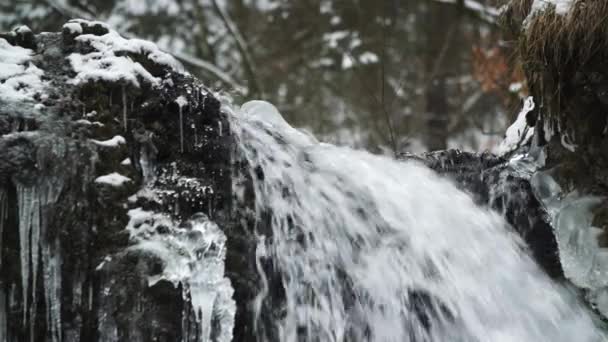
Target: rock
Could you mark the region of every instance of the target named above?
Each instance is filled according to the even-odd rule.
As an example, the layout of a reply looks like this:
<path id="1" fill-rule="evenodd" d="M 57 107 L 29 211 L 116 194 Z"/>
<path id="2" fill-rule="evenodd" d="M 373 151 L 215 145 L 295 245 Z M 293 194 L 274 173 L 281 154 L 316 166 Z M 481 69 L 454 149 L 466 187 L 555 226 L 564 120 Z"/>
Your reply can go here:
<path id="1" fill-rule="evenodd" d="M 593 0 L 572 2 L 564 12 L 553 6 L 534 8 L 529 0 L 513 0 L 505 9 L 505 19 L 513 29 L 514 38 L 517 42 L 517 56 L 522 65 L 532 97 L 538 106 L 526 116 L 528 124 L 534 128 L 533 148 L 542 150 L 543 157 L 535 176 L 538 184 L 546 190 L 540 197 L 552 213 L 555 229 L 566 276 L 571 282 L 586 293 L 586 297 L 602 314 L 604 318 L 608 318 L 608 264 L 605 260 L 608 229 L 608 161 L 608 68 L 607 57 L 608 31 L 606 25 L 600 25 L 608 13 L 608 7 L 605 1 Z"/>
<path id="2" fill-rule="evenodd" d="M 220 102 L 200 81 L 187 74 L 173 58 L 146 41 L 124 39 L 101 23 L 78 20 L 67 23 L 61 33 L 34 34 L 24 29 L 0 36 L 0 60 L 6 67 L 0 90 L 0 341 L 199 341 L 203 334 L 216 341 L 253 340 L 249 303 L 254 296 L 257 282 L 255 267 L 255 240 L 242 222 L 232 191 L 234 138 L 230 132 L 228 115 L 220 110 Z"/>
<path id="3" fill-rule="evenodd" d="M 530 183 L 531 172 L 524 170 L 518 164 L 489 153 L 478 153 L 462 152 L 458 150 L 447 150 L 428 153 L 420 156 L 410 155 L 405 155 L 401 158 L 412 158 L 417 159 L 439 173 L 453 179 L 462 189 L 470 193 L 478 204 L 486 205 L 501 213 L 527 244 L 534 258 L 550 276 L 557 278 L 564 277 L 559 257 L 557 245 L 549 217 L 544 207 L 538 200 Z"/>

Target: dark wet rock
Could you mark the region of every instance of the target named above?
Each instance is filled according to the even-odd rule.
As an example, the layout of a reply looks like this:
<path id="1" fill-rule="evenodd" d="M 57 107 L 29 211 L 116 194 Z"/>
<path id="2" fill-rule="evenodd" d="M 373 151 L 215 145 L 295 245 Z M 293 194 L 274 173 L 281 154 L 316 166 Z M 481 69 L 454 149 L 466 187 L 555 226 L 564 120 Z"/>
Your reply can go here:
<path id="1" fill-rule="evenodd" d="M 101 23 L 77 21 L 60 33 L 33 34 L 28 29 L 1 35 L 10 45 L 32 49 L 31 59 L 24 64 L 41 70 L 42 89 L 17 89 L 24 97 L 0 97 L 0 341 L 198 341 L 204 328 L 192 301 L 200 272 L 197 260 L 221 258 L 218 244 L 205 245 L 195 226 L 216 224 L 227 238 L 225 274 L 231 281 L 234 295 L 228 292 L 237 304 L 236 319 L 240 324 L 234 328 L 234 341 L 252 340 L 251 311 L 248 304 L 255 295 L 257 283 L 254 258 L 255 240 L 236 212 L 232 189 L 232 161 L 235 145 L 227 115 L 220 110 L 220 103 L 200 81 L 181 71 L 147 46 L 112 53 L 107 65 L 99 64 L 100 70 L 111 71 L 113 58 L 121 58 L 150 74 L 154 81 L 141 70 L 131 76 L 79 78 L 68 56 L 100 52 L 95 45 L 78 37 L 88 34 L 101 37 L 111 32 Z M 141 242 L 155 246 L 167 243 L 166 235 L 175 238 L 185 250 L 173 253 L 179 257 L 191 252 L 196 257 L 189 265 L 195 270 L 189 279 L 168 279 L 171 259 L 162 255 L 174 251 L 163 245 L 161 252 Z M 224 315 L 233 321 L 228 303 L 214 305 L 210 333 L 218 342 L 227 328 Z M 136 236 L 127 230 L 136 209 L 151 217 L 136 224 L 135 229 L 151 228 Z M 221 305 L 228 309 L 220 317 Z"/>
<path id="2" fill-rule="evenodd" d="M 418 160 L 439 173 L 453 179 L 459 187 L 471 194 L 474 199 L 478 204 L 487 205 L 501 213 L 528 245 L 533 256 L 546 272 L 553 277 L 562 277 L 563 273 L 560 261 L 556 242 L 547 212 L 535 195 L 530 183 L 530 174 L 519 170 L 517 165 L 490 153 L 473 153 L 456 150 L 447 150 L 428 153 L 419 156 L 415 155 L 403 155 L 402 158 Z"/>

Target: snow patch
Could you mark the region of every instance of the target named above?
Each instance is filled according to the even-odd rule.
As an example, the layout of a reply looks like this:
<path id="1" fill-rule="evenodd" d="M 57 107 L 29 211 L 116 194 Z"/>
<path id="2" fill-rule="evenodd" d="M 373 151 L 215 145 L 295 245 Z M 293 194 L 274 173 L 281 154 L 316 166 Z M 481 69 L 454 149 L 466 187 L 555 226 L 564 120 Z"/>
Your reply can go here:
<path id="1" fill-rule="evenodd" d="M 102 81 L 116 82 L 123 81 L 138 87 L 140 86 L 138 78 L 142 79 L 153 85 L 157 85 L 160 81 L 151 75 L 142 65 L 124 56 L 117 57 L 113 53 L 109 54 L 106 52 L 95 52 L 85 55 L 78 54 L 76 53 L 72 54 L 68 57 L 73 68 L 77 75 L 70 83 L 76 84 L 85 83 L 89 81 Z"/>
<path id="2" fill-rule="evenodd" d="M 498 147 L 498 154 L 503 155 L 512 151 L 528 142 L 533 135 L 534 131 L 532 127 L 527 127 L 526 115 L 536 107 L 532 97 L 529 97 L 524 100 L 524 105 L 516 120 L 506 131 L 505 138 Z"/>
<path id="3" fill-rule="evenodd" d="M 178 105 L 181 108 L 186 107 L 184 106 L 188 105 L 188 102 L 184 96 L 179 96 L 175 101 Z"/>
<path id="4" fill-rule="evenodd" d="M 126 144 L 126 142 L 125 138 L 119 135 L 117 135 L 112 138 L 108 140 L 101 141 L 93 139 L 90 141 L 99 146 L 106 147 L 117 147 L 121 145 Z"/>
<path id="5" fill-rule="evenodd" d="M 115 172 L 110 174 L 98 177 L 95 179 L 95 183 L 109 185 L 115 187 L 119 187 L 125 184 L 126 183 L 131 182 L 131 179 L 118 173 Z"/>
<path id="6" fill-rule="evenodd" d="M 35 66 L 32 62 L 34 51 L 17 46 L 13 46 L 4 39 L 0 37 L 0 102 L 21 102 L 29 100 L 34 100 L 34 96 L 42 94 L 43 90 L 47 84 L 41 80 L 41 76 L 44 74 L 42 70 Z"/>
<path id="7" fill-rule="evenodd" d="M 373 64 L 378 62 L 379 60 L 378 56 L 375 53 L 367 51 L 367 52 L 362 53 L 359 57 L 359 62 L 362 64 Z"/>
<path id="8" fill-rule="evenodd" d="M 78 41 L 90 45 L 98 51 L 83 55 L 76 52 L 68 57 L 77 75 L 72 83 L 78 84 L 83 82 L 103 80 L 112 82 L 123 81 L 139 87 L 141 80 L 153 85 L 160 85 L 160 80 L 152 75 L 139 63 L 124 55 L 126 53 L 130 53 L 145 56 L 154 63 L 168 67 L 177 72 L 183 72 L 183 66 L 170 55 L 160 50 L 153 42 L 137 39 L 126 39 L 119 35 L 116 31 L 108 29 L 108 33 L 100 36 L 89 34 L 81 35 L 75 38 Z M 79 23 L 90 25 L 100 24 L 107 28 L 104 23 L 80 21 L 70 21 L 66 26 L 71 30 L 78 30 Z"/>
<path id="9" fill-rule="evenodd" d="M 561 15 L 567 15 L 571 10 L 575 1 L 576 0 L 534 0 L 534 2 L 532 3 L 530 12 L 523 22 L 525 28 L 527 28 L 531 20 L 536 16 L 550 9 L 550 8 L 554 8 L 556 14 Z"/>
<path id="10" fill-rule="evenodd" d="M 530 15 L 532 16 L 538 13 L 546 10 L 550 8 L 550 7 L 554 7 L 556 14 L 562 15 L 566 15 L 571 9 L 575 1 L 573 0 L 534 0 L 534 2 L 532 3 Z"/>
<path id="11" fill-rule="evenodd" d="M 79 23 L 71 21 L 63 25 L 62 29 L 66 30 L 72 34 L 82 34 L 83 30 L 81 25 Z"/>

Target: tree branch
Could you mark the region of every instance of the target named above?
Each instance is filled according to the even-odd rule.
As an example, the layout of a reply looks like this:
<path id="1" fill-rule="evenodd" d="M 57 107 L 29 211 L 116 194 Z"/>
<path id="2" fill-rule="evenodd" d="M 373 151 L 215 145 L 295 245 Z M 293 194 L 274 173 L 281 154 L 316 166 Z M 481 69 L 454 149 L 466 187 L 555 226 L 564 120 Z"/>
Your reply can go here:
<path id="1" fill-rule="evenodd" d="M 478 18 L 491 25 L 496 25 L 499 18 L 501 14 L 501 8 L 497 8 L 492 6 L 488 6 L 483 4 L 476 0 L 432 0 L 437 2 L 457 5 L 461 3 L 465 9 L 478 17 Z"/>
<path id="2" fill-rule="evenodd" d="M 245 70 L 250 80 L 251 89 L 254 95 L 263 96 L 263 89 L 261 84 L 257 78 L 255 66 L 247 45 L 240 32 L 225 10 L 218 4 L 217 0 L 212 0 L 213 6 L 228 31 L 233 38 L 242 57 Z"/>

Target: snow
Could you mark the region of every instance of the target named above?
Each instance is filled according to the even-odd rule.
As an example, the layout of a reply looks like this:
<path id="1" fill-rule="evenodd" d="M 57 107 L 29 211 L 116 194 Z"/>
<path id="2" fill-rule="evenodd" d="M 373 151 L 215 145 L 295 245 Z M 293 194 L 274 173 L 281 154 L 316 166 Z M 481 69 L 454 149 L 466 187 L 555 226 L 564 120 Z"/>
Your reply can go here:
<path id="1" fill-rule="evenodd" d="M 109 54 L 106 52 L 94 52 L 86 55 L 77 54 L 77 53 L 72 54 L 68 57 L 74 70 L 77 74 L 70 83 L 76 84 L 85 83 L 91 81 L 102 81 L 116 82 L 123 81 L 131 84 L 136 87 L 140 86 L 138 78 L 144 79 L 149 83 L 156 86 L 160 81 L 151 75 L 142 65 L 124 56 L 117 57 L 113 53 Z"/>
<path id="2" fill-rule="evenodd" d="M 532 97 L 527 97 L 524 102 L 524 105 L 516 120 L 506 131 L 505 138 L 498 147 L 498 152 L 501 156 L 514 150 L 518 147 L 528 142 L 533 135 L 534 131 L 533 128 L 527 126 L 526 115 L 536 107 Z"/>
<path id="3" fill-rule="evenodd" d="M 110 28 L 106 23 L 99 21 L 88 20 L 82 19 L 72 19 L 68 22 L 72 23 L 83 24 L 83 25 L 92 26 L 100 26 L 106 29 L 110 30 Z"/>
<path id="4" fill-rule="evenodd" d="M 322 38 L 325 43 L 325 45 L 329 46 L 331 48 L 336 48 L 338 45 L 339 41 L 343 40 L 344 39 L 350 35 L 350 32 L 345 30 L 340 30 L 342 31 L 336 31 L 328 33 L 325 33 Z"/>
<path id="5" fill-rule="evenodd" d="M 184 96 L 180 96 L 174 101 L 177 103 L 180 108 L 184 107 L 189 104 L 188 103 L 188 102 Z"/>
<path id="6" fill-rule="evenodd" d="M 359 56 L 359 62 L 362 64 L 370 64 L 377 63 L 379 60 L 378 56 L 375 53 L 367 51 L 368 52 L 365 52 Z"/>
<path id="7" fill-rule="evenodd" d="M 121 36 L 114 30 L 110 30 L 107 34 L 101 36 L 93 35 L 83 35 L 76 38 L 78 41 L 87 42 L 92 46 L 99 51 L 126 52 L 145 55 L 154 62 L 171 68 L 177 71 L 182 71 L 184 67 L 169 54 L 162 51 L 153 43 L 149 41 L 138 39 L 126 39 Z"/>
<path id="8" fill-rule="evenodd" d="M 514 82 L 509 85 L 509 91 L 513 93 L 517 93 L 522 90 L 523 86 L 524 85 L 520 82 Z"/>
<path id="9" fill-rule="evenodd" d="M 81 34 L 83 31 L 82 27 L 79 23 L 73 22 L 69 22 L 63 25 L 63 29 L 69 30 L 68 31 L 72 34 Z"/>
<path id="10" fill-rule="evenodd" d="M 95 179 L 95 183 L 109 185 L 115 187 L 119 187 L 125 184 L 126 183 L 131 182 L 131 179 L 118 173 L 115 172 L 110 174 L 98 177 Z"/>
<path id="11" fill-rule="evenodd" d="M 90 141 L 99 146 L 108 147 L 117 147 L 121 145 L 126 144 L 126 142 L 125 138 L 119 135 L 117 135 L 112 138 L 108 140 L 101 141 L 93 139 Z"/>
<path id="12" fill-rule="evenodd" d="M 574 5 L 575 0 L 535 0 L 532 4 L 530 14 L 528 18 L 538 13 L 546 10 L 552 6 L 555 8 L 555 13 L 561 15 L 565 15 L 571 10 L 573 3 Z"/>
<path id="13" fill-rule="evenodd" d="M 160 50 L 153 42 L 137 39 L 125 39 L 112 29 L 106 34 L 99 36 L 91 34 L 87 34 L 76 37 L 77 41 L 90 44 L 96 51 L 85 55 L 74 53 L 68 57 L 73 68 L 78 73 L 72 82 L 78 84 L 83 82 L 103 80 L 113 82 L 123 81 L 139 88 L 141 80 L 152 85 L 158 85 L 161 81 L 149 73 L 142 65 L 123 54 L 128 53 L 143 55 L 155 63 L 166 66 L 178 72 L 183 72 L 183 66 L 170 55 Z M 69 30 L 78 30 L 79 23 L 98 24 L 102 23 L 75 20 L 66 24 Z"/>
<path id="14" fill-rule="evenodd" d="M 34 51 L 10 44 L 4 39 L 0 37 L 0 102 L 21 102 L 29 100 L 33 100 L 34 96 L 42 93 L 47 84 L 40 79 L 44 72 L 32 63 L 32 58 Z"/>
<path id="15" fill-rule="evenodd" d="M 352 59 L 349 54 L 344 54 L 342 57 L 342 61 L 341 66 L 343 70 L 346 70 L 352 68 L 354 64 Z"/>
<path id="16" fill-rule="evenodd" d="M 30 28 L 29 27 L 25 25 L 22 25 L 13 30 L 15 31 L 14 32 L 21 34 L 27 33 L 31 33 L 32 32 Z"/>

